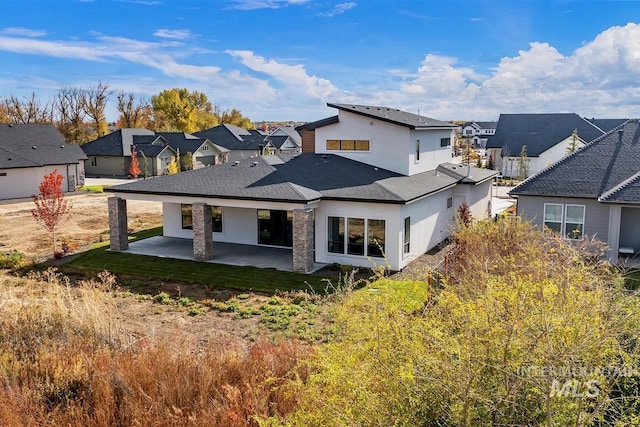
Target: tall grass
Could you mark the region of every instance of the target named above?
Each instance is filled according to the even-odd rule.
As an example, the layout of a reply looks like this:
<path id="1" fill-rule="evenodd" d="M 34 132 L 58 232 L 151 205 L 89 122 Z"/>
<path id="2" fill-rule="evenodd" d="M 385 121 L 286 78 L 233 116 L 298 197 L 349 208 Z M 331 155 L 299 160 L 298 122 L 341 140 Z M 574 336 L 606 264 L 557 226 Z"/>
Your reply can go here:
<path id="1" fill-rule="evenodd" d="M 280 387 L 284 380 L 307 376 L 303 368 L 298 368 L 300 360 L 308 356 L 310 348 L 295 341 L 275 343 L 261 342 L 248 349 L 237 343 L 230 342 L 225 345 L 203 345 L 186 336 L 177 335 L 158 341 L 132 339 L 118 319 L 124 314 L 118 311 L 110 291 L 115 285 L 112 275 L 102 274 L 99 279 L 72 285 L 53 269 L 23 278 L 15 278 L 6 274 L 0 275 L 0 288 L 5 296 L 0 304 L 0 425 L 22 426 L 33 425 L 95 426 L 174 425 L 257 426 L 257 417 L 286 414 L 296 406 L 298 396 L 288 394 Z"/>

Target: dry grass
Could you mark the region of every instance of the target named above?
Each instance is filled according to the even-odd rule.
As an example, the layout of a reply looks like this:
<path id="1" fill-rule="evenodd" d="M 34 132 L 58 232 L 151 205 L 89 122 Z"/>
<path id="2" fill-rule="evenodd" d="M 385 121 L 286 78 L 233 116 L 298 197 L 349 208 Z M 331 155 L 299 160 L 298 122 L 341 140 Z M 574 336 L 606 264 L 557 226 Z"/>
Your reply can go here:
<path id="1" fill-rule="evenodd" d="M 257 426 L 256 417 L 285 414 L 294 408 L 298 397 L 289 395 L 279 387 L 286 380 L 306 373 L 298 367 L 300 360 L 308 356 L 310 348 L 295 341 L 284 341 L 279 343 L 261 342 L 249 348 L 231 341 L 222 346 L 201 347 L 187 335 L 179 335 L 156 342 L 147 339 L 133 341 L 117 319 L 121 317 L 111 293 L 115 282 L 110 274 L 102 274 L 98 280 L 82 282 L 74 287 L 54 270 L 22 279 L 0 274 L 0 287 L 4 295 L 0 310 L 0 425 L 22 426 L 33 425 L 95 426 L 176 425 Z"/>

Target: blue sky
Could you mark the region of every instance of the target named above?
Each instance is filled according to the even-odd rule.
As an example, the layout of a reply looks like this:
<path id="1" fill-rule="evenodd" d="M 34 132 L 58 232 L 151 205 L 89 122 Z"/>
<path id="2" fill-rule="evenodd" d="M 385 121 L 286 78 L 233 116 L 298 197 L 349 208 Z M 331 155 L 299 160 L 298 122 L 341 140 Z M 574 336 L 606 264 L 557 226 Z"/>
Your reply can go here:
<path id="1" fill-rule="evenodd" d="M 163 90 L 178 86 L 203 92 L 222 109 L 237 108 L 253 120 L 316 120 L 336 113 L 325 104 L 335 102 L 390 106 L 444 120 L 496 120 L 500 113 L 537 112 L 574 112 L 589 117 L 640 117 L 640 1 L 481 1 L 375 0 L 336 1 L 314 0 L 231 0 L 205 1 L 133 0 L 110 1 L 70 0 L 0 0 L 0 97 L 11 95 L 24 96 L 34 93 L 44 101 L 62 86 L 85 86 L 107 81 L 113 90 L 132 92 L 147 99 Z M 117 116 L 113 99 L 107 112 L 111 121 Z"/>

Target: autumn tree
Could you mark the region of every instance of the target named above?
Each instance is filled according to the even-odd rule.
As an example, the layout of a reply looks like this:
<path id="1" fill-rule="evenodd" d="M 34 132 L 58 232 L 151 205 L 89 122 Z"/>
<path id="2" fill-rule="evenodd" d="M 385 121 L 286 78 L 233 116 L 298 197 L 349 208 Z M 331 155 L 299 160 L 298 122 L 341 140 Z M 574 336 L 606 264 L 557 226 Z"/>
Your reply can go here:
<path id="1" fill-rule="evenodd" d="M 135 146 L 133 146 L 131 150 L 131 160 L 129 168 L 129 173 L 134 179 L 138 177 L 139 176 L 141 172 L 139 164 L 137 151 Z"/>
<path id="2" fill-rule="evenodd" d="M 180 172 L 180 155 L 179 148 L 176 152 L 176 156 L 172 156 L 172 157 L 171 161 L 167 167 L 166 173 L 167 175 L 171 175 L 176 174 Z"/>
<path id="3" fill-rule="evenodd" d="M 213 106 L 205 94 L 197 91 L 191 92 L 185 88 L 175 88 L 163 91 L 159 94 L 152 97 L 151 102 L 153 109 L 155 122 L 157 130 L 178 131 L 192 133 L 218 125 L 218 121 L 213 111 Z"/>
<path id="4" fill-rule="evenodd" d="M 58 226 L 68 217 L 71 207 L 70 203 L 65 198 L 62 188 L 63 177 L 56 169 L 49 174 L 45 175 L 39 187 L 39 195 L 32 195 L 35 207 L 31 212 L 36 222 L 52 234 L 53 251 L 54 257 L 56 245 L 55 231 Z"/>
<path id="5" fill-rule="evenodd" d="M 119 120 L 121 128 L 151 128 L 153 112 L 149 102 L 144 99 L 139 99 L 136 101 L 134 94 L 121 91 L 117 94 L 117 107 L 120 114 Z"/>
<path id="6" fill-rule="evenodd" d="M 108 127 L 105 115 L 105 111 L 108 99 L 114 93 L 109 89 L 109 85 L 100 81 L 97 86 L 91 86 L 83 90 L 83 107 L 86 114 L 92 121 L 96 137 L 100 137 L 106 135 L 108 132 Z"/>
<path id="7" fill-rule="evenodd" d="M 251 121 L 248 117 L 243 116 L 240 110 L 234 108 L 234 109 L 225 111 L 220 115 L 218 119 L 219 123 L 226 123 L 230 124 L 246 129 L 252 129 L 253 125 Z"/>

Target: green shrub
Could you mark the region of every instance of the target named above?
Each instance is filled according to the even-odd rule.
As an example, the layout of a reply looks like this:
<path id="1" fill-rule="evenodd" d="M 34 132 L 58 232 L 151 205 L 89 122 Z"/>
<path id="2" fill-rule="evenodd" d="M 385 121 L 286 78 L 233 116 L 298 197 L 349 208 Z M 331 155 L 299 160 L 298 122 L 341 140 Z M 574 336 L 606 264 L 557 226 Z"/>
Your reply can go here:
<path id="1" fill-rule="evenodd" d="M 4 268 L 15 269 L 25 266 L 27 262 L 25 255 L 15 250 L 12 251 L 0 253 L 0 268 Z"/>
<path id="2" fill-rule="evenodd" d="M 154 297 L 154 301 L 155 301 L 161 304 L 169 304 L 173 301 L 172 300 L 169 294 L 165 292 L 160 292 Z"/>

